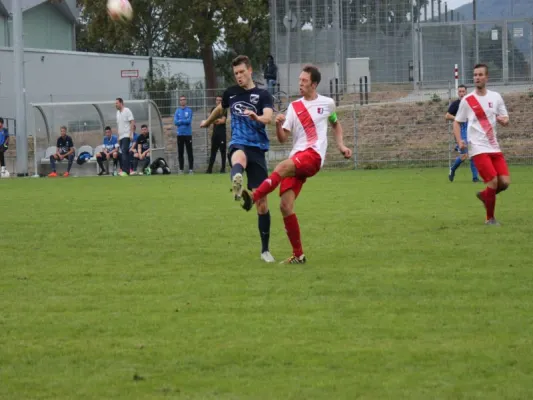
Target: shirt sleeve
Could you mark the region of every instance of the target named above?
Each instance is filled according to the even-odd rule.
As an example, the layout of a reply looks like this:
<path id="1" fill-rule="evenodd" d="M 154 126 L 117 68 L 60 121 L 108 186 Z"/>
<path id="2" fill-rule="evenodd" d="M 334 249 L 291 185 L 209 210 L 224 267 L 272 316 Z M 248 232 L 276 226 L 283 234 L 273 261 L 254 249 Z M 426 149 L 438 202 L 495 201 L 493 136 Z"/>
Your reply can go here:
<path id="1" fill-rule="evenodd" d="M 454 116 L 457 114 L 459 107 L 460 102 L 456 101 L 455 101 L 451 103 L 448 109 L 448 113 Z"/>
<path id="2" fill-rule="evenodd" d="M 127 120 L 130 122 L 134 120 L 134 117 L 132 112 L 130 112 L 132 111 L 128 109 Z"/>
<path id="3" fill-rule="evenodd" d="M 229 97 L 230 95 L 227 89 L 223 94 L 221 106 L 225 109 L 229 108 Z"/>
<path id="4" fill-rule="evenodd" d="M 455 121 L 460 122 L 460 123 L 467 122 L 468 118 L 468 108 L 469 106 L 467 102 L 463 100 L 459 103 L 458 110 L 455 116 Z"/>
<path id="5" fill-rule="evenodd" d="M 497 116 L 508 116 L 508 112 L 504 101 L 500 94 L 499 97 L 497 110 Z"/>
<path id="6" fill-rule="evenodd" d="M 266 90 L 262 90 L 260 96 L 260 101 L 262 105 L 262 109 L 270 108 L 273 109 L 273 103 L 271 94 L 267 91 Z"/>
<path id="7" fill-rule="evenodd" d="M 283 123 L 282 127 L 284 130 L 293 131 L 294 124 L 295 120 L 295 113 L 293 107 L 291 102 L 287 110 L 285 122 Z"/>
<path id="8" fill-rule="evenodd" d="M 56 147 L 59 148 L 61 147 L 60 139 L 61 140 L 59 137 L 56 142 Z"/>

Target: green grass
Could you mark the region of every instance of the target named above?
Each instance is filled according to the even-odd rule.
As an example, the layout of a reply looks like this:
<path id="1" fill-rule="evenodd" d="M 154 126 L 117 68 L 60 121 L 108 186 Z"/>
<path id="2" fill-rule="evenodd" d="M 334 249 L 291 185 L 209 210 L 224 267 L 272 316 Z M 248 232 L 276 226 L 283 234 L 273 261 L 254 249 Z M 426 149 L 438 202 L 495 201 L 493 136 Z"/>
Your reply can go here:
<path id="1" fill-rule="evenodd" d="M 228 175 L 211 175 L 115 178 L 21 179 L 0 181 L 1 202 L 0 311 L 0 399 L 458 399 L 533 399 L 533 308 L 531 242 L 533 235 L 531 168 L 513 167 L 511 189 L 498 196 L 496 215 L 502 227 L 483 226 L 484 212 L 474 193 L 484 185 L 469 182 L 469 168 L 459 169 L 455 183 L 448 183 L 445 169 L 426 169 L 323 172 L 308 181 L 296 206 L 308 263 L 303 266 L 268 265 L 260 262 L 256 215 L 242 211 L 230 198 Z M 272 253 L 279 261 L 291 254 L 278 208 L 279 198 L 273 194 L 270 198 L 272 209 Z"/>

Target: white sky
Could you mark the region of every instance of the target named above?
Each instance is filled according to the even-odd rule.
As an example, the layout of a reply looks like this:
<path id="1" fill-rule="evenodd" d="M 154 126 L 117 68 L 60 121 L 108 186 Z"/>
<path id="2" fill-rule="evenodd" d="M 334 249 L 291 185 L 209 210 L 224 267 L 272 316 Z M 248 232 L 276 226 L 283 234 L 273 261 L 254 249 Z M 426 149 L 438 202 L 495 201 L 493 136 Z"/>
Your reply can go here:
<path id="1" fill-rule="evenodd" d="M 448 6 L 448 9 L 454 9 L 459 7 L 465 4 L 473 2 L 470 0 L 444 0 L 442 3 L 444 8 L 444 2 L 447 2 Z"/>

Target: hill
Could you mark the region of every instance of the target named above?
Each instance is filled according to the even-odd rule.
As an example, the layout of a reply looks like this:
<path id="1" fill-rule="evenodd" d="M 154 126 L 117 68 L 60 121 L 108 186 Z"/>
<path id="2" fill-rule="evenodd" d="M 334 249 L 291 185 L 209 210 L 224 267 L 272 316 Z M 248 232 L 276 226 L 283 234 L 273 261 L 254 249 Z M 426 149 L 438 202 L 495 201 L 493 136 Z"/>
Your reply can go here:
<path id="1" fill-rule="evenodd" d="M 496 0 L 477 0 L 477 20 L 496 20 L 510 18 L 528 18 L 533 17 L 533 0 L 510 0 L 506 1 Z M 473 10 L 472 3 L 469 3 L 454 10 L 467 19 L 465 20 L 473 20 Z"/>

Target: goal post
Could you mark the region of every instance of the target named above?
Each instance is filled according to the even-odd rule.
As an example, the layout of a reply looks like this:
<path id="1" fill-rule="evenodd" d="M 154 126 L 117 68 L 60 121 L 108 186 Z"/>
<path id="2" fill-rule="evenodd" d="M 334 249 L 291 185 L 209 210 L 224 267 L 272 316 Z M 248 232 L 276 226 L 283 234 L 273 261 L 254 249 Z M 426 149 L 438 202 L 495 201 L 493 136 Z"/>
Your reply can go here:
<path id="1" fill-rule="evenodd" d="M 46 163 L 47 150 L 49 153 L 55 145 L 62 125 L 67 127 L 67 134 L 73 138 L 74 146 L 77 150 L 84 146 L 89 146 L 93 149 L 102 144 L 106 125 L 112 128 L 113 134 L 117 135 L 117 129 L 115 101 L 30 103 L 29 131 L 33 134 L 34 160 L 34 169 L 36 176 L 43 170 L 42 160 Z M 140 134 L 141 126 L 147 124 L 150 134 L 151 159 L 154 160 L 160 157 L 164 157 L 165 145 L 163 121 L 158 106 L 151 100 L 126 100 L 124 105 L 131 110 L 134 117 L 136 128 L 135 132 Z"/>

